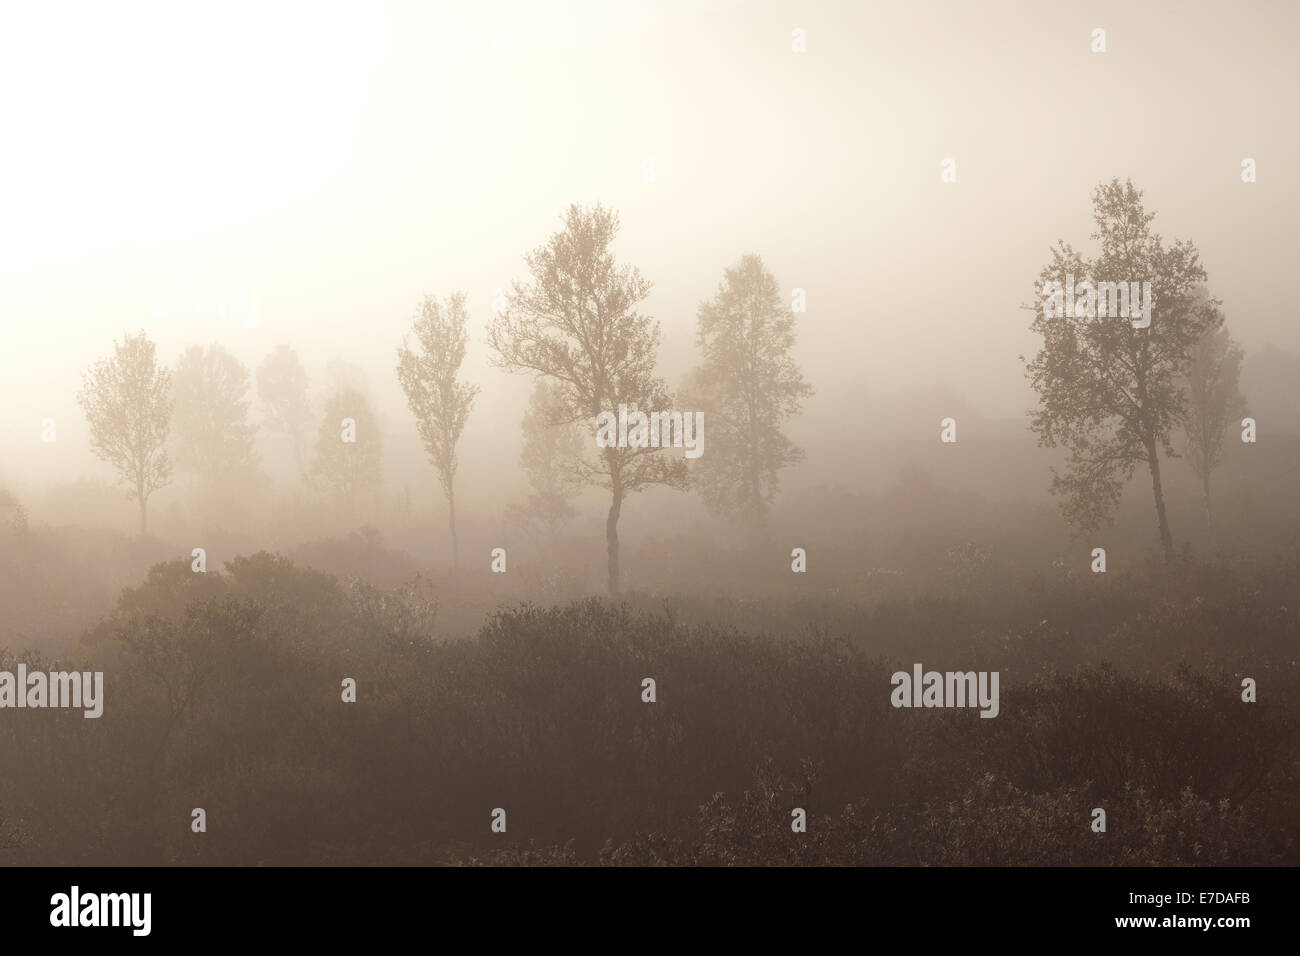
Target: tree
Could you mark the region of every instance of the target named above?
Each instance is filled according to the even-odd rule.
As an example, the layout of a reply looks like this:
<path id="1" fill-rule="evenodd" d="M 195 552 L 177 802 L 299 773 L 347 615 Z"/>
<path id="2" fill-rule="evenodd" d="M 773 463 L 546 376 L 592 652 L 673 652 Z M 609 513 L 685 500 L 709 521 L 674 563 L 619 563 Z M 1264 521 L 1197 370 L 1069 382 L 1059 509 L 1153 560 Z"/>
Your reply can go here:
<path id="1" fill-rule="evenodd" d="M 125 335 L 121 344 L 115 343 L 113 356 L 98 362 L 83 375 L 83 387 L 77 398 L 89 422 L 91 448 L 94 454 L 115 468 L 119 481 L 124 481 L 134 489 L 129 496 L 138 502 L 141 535 L 147 532 L 147 501 L 151 494 L 169 482 L 171 469 L 165 446 L 171 419 L 170 374 L 157 366 L 155 346 L 142 331 L 137 336 Z"/>
<path id="2" fill-rule="evenodd" d="M 291 440 L 299 475 L 303 476 L 302 438 L 312 416 L 307 394 L 308 377 L 294 349 L 282 343 L 271 352 L 257 369 L 257 391 L 271 429 Z"/>
<path id="3" fill-rule="evenodd" d="M 521 423 L 523 437 L 520 461 L 532 491 L 524 502 L 509 509 L 510 520 L 526 529 L 537 529 L 552 543 L 560 525 L 578 514 L 570 503 L 576 493 L 578 485 L 575 472 L 584 450 L 581 432 L 572 421 L 567 421 L 558 388 L 543 378 L 537 381 Z"/>
<path id="4" fill-rule="evenodd" d="M 524 257 L 533 281 L 514 283 L 506 305 L 489 327 L 489 340 L 501 368 L 538 372 L 558 387 L 558 403 L 564 421 L 586 420 L 593 430 L 602 411 L 616 414 L 621 404 L 632 410 L 670 410 L 672 397 L 654 372 L 660 333 L 658 323 L 635 310 L 652 288 L 634 267 L 618 265 L 610 248 L 620 226 L 617 214 L 598 205 L 587 210 L 575 204 L 568 208 L 562 230 Z M 584 458 L 577 468 L 578 480 L 610 490 L 611 501 L 606 523 L 609 593 L 617 596 L 620 586 L 618 523 L 627 496 L 656 483 L 681 489 L 687 486 L 686 461 L 666 455 L 660 447 L 603 447 L 594 462 Z"/>
<path id="5" fill-rule="evenodd" d="M 311 466 L 311 478 L 330 491 L 344 498 L 351 508 L 358 491 L 364 488 L 377 489 L 381 481 L 382 440 L 368 402 L 358 391 L 343 388 L 327 401 L 316 444 L 316 454 Z"/>
<path id="6" fill-rule="evenodd" d="M 698 339 L 705 361 L 692 379 L 691 400 L 701 405 L 710 423 L 710 455 L 701 461 L 696 481 L 706 505 L 712 512 L 735 518 L 755 528 L 762 526 L 779 485 L 778 470 L 802 461 L 803 453 L 780 431 L 783 421 L 801 410 L 801 400 L 813 393 L 790 355 L 795 339 L 793 314 L 785 304 L 776 280 L 757 255 L 748 254 L 734 267 L 726 269 L 715 299 L 701 305 L 698 314 Z"/>
<path id="7" fill-rule="evenodd" d="M 221 346 L 214 344 L 207 347 L 191 346 L 180 357 L 173 379 L 175 457 L 178 466 L 214 485 L 255 471 L 258 461 L 254 445 L 256 428 L 247 420 L 250 404 L 244 397 L 249 390 L 250 378 L 247 368 Z"/>
<path id="8" fill-rule="evenodd" d="M 1062 511 L 1068 520 L 1087 531 L 1095 528 L 1111 513 L 1138 464 L 1146 464 L 1151 478 L 1159 533 L 1166 561 L 1173 561 L 1174 551 L 1161 480 L 1159 452 L 1175 457 L 1169 436 L 1184 414 L 1186 395 L 1180 379 L 1194 345 L 1203 334 L 1223 322 L 1215 299 L 1197 299 L 1192 290 L 1207 278 L 1193 243 L 1178 241 L 1168 247 L 1149 227 L 1156 214 L 1145 212 L 1140 191 L 1115 179 L 1096 188 L 1092 199 L 1101 247 L 1098 258 L 1086 259 L 1062 240 L 1052 251 L 1052 262 L 1039 273 L 1044 299 L 1030 328 L 1044 339 L 1036 358 L 1026 363 L 1027 376 L 1040 398 L 1040 407 L 1032 413 L 1031 427 L 1044 447 L 1064 446 L 1070 453 L 1064 474 L 1053 469 L 1052 492 L 1062 496 Z M 1150 282 L 1150 326 L 1114 314 L 1119 292 L 1096 295 L 1099 283 Z M 1078 283 L 1080 299 L 1060 309 L 1062 286 L 1072 278 Z M 1052 298 L 1046 291 L 1056 282 Z"/>
<path id="9" fill-rule="evenodd" d="M 466 327 L 468 319 L 464 293 L 455 293 L 441 305 L 431 296 L 425 296 L 413 320 L 416 349 L 409 349 L 405 340 L 398 350 L 397 376 L 416 420 L 417 429 L 447 498 L 454 567 L 459 565 L 459 556 L 455 517 L 454 479 L 457 467 L 456 448 L 479 387 L 455 380 L 465 357 L 468 338 Z"/>
<path id="10" fill-rule="evenodd" d="M 1186 375 L 1186 386 L 1189 398 L 1183 425 L 1188 438 L 1187 453 L 1189 463 L 1201 484 L 1207 520 L 1213 527 L 1213 513 L 1211 501 L 1211 473 L 1222 461 L 1224 437 L 1230 426 L 1246 412 L 1245 401 L 1239 390 L 1240 371 L 1244 353 L 1225 328 L 1207 330 L 1195 344 Z"/>

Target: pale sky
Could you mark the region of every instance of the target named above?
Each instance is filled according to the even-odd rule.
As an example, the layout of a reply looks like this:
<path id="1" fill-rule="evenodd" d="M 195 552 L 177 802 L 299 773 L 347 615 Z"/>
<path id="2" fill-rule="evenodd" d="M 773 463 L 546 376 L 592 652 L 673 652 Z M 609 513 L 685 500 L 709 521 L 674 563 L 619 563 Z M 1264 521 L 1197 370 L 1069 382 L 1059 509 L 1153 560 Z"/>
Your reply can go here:
<path id="1" fill-rule="evenodd" d="M 484 335 L 494 289 L 524 276 L 522 255 L 554 232 L 568 202 L 601 202 L 621 212 L 620 254 L 656 284 L 645 308 L 664 325 L 660 370 L 671 385 L 694 360 L 695 311 L 741 254 L 759 252 L 786 291 L 806 289 L 797 356 L 819 395 L 806 405 L 805 429 L 893 413 L 871 398 L 913 386 L 944 385 L 990 416 L 1019 416 L 1032 402 L 1017 355 L 1035 348 L 1022 303 L 1058 237 L 1091 251 L 1090 194 L 1099 180 L 1133 177 L 1165 237 L 1195 240 L 1234 335 L 1251 351 L 1268 341 L 1300 351 L 1291 287 L 1299 204 L 1300 137 L 1294 124 L 1300 6 L 1293 3 L 759 3 L 659 2 L 75 4 L 4 4 L 0 24 L 0 479 L 35 483 L 111 474 L 87 455 L 86 426 L 74 399 L 82 370 L 126 331 L 144 327 L 170 365 L 186 345 L 219 342 L 253 368 L 278 341 L 294 345 L 317 386 L 332 356 L 364 368 L 395 446 L 419 448 L 393 375 L 394 351 L 422 294 L 467 291 L 475 334 L 465 373 L 484 388 L 465 438 L 464 467 L 513 464 L 527 380 L 487 368 Z M 152 314 L 160 285 L 257 289 L 261 322 Z M 1241 158 L 1257 160 L 1258 183 L 1240 182 Z M 41 419 L 57 419 L 58 442 L 40 443 Z M 957 160 L 957 182 L 940 182 L 942 158 Z M 1107 52 L 1090 52 L 1092 28 L 1106 29 Z M 807 53 L 791 51 L 793 29 L 807 30 Z"/>

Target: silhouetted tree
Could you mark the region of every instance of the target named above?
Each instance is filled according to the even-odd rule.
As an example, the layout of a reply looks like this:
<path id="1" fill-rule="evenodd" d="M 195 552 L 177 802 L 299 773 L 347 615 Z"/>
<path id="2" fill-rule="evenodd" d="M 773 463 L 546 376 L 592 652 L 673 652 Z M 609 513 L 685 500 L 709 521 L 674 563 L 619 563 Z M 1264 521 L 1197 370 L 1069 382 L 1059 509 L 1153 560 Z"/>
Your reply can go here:
<path id="1" fill-rule="evenodd" d="M 113 356 L 98 362 L 84 374 L 78 400 L 89 422 L 91 448 L 94 454 L 114 467 L 120 480 L 128 483 L 133 489 L 130 496 L 138 501 L 141 535 L 147 532 L 147 501 L 151 494 L 168 483 L 171 469 L 165 446 L 171 419 L 172 408 L 170 374 L 157 366 L 155 345 L 141 331 L 137 336 L 125 335 L 121 344 L 115 343 Z"/>
<path id="2" fill-rule="evenodd" d="M 350 506 L 354 503 L 357 492 L 365 488 L 378 489 L 382 474 L 382 442 L 375 419 L 368 402 L 358 391 L 345 389 L 334 395 L 327 401 L 316 444 L 315 457 L 311 466 L 311 477 L 320 485 L 344 498 Z"/>
<path id="3" fill-rule="evenodd" d="M 257 391 L 271 429 L 285 436 L 291 441 L 300 478 L 304 472 L 302 449 L 303 435 L 309 424 L 311 409 L 307 396 L 308 377 L 294 349 L 290 345 L 280 344 L 271 352 L 257 369 Z"/>
<path id="4" fill-rule="evenodd" d="M 1105 298 L 1082 294 L 1063 315 L 1048 314 L 1045 298 L 1033 306 L 1038 313 L 1030 328 L 1044 339 L 1036 358 L 1026 363 L 1027 375 L 1040 399 L 1040 407 L 1032 413 L 1031 428 L 1045 447 L 1063 446 L 1071 453 L 1064 474 L 1053 469 L 1052 492 L 1063 496 L 1062 510 L 1068 521 L 1090 531 L 1111 513 L 1138 464 L 1146 464 L 1151 477 L 1159 533 L 1166 561 L 1173 560 L 1174 550 L 1161 481 L 1159 451 L 1173 458 L 1171 431 L 1183 416 L 1187 396 L 1180 382 L 1194 344 L 1208 330 L 1221 324 L 1217 299 L 1196 299 L 1192 290 L 1207 277 L 1194 244 L 1179 241 L 1168 247 L 1149 228 L 1155 213 L 1145 212 L 1140 191 L 1115 179 L 1097 188 L 1092 199 L 1101 248 L 1099 257 L 1088 260 L 1062 240 L 1052 251 L 1052 262 L 1041 271 L 1039 292 L 1044 294 L 1049 282 L 1103 283 L 1151 282 L 1151 326 L 1137 329 L 1129 318 L 1097 315 L 1096 305 Z"/>
<path id="5" fill-rule="evenodd" d="M 256 469 L 258 461 L 254 446 L 256 428 L 247 420 L 250 404 L 245 398 L 251 379 L 246 367 L 221 346 L 213 344 L 206 347 L 192 346 L 181 355 L 173 377 L 175 454 L 177 466 L 212 483 L 225 482 L 237 476 L 246 476 Z"/>
<path id="6" fill-rule="evenodd" d="M 635 310 L 652 288 L 634 267 L 618 265 L 610 246 L 620 227 L 617 214 L 598 205 L 588 210 L 574 204 L 567 211 L 564 228 L 525 257 L 533 281 L 514 284 L 505 309 L 496 316 L 489 329 L 489 342 L 498 355 L 497 364 L 507 369 L 532 371 L 550 377 L 559 390 L 559 401 L 567 421 L 587 420 L 593 430 L 601 411 L 616 413 L 621 403 L 631 410 L 670 410 L 670 394 L 654 372 L 660 334 L 658 323 Z M 604 447 L 594 464 L 585 459 L 578 472 L 583 482 L 609 489 L 611 496 L 606 533 L 610 594 L 617 595 L 620 587 L 618 524 L 624 500 L 631 494 L 655 483 L 683 489 L 688 482 L 685 462 L 654 447 Z"/>
<path id="7" fill-rule="evenodd" d="M 779 486 L 778 471 L 803 460 L 803 453 L 780 431 L 784 421 L 801 410 L 801 400 L 813 393 L 789 353 L 795 341 L 794 316 L 784 301 L 776 280 L 757 255 L 748 254 L 734 267 L 726 269 L 716 297 L 698 309 L 698 340 L 705 360 L 691 380 L 689 404 L 700 405 L 710 425 L 709 454 L 701 459 L 694 477 L 706 506 L 715 513 L 738 519 L 756 528 L 762 525 Z"/>
<path id="8" fill-rule="evenodd" d="M 431 296 L 425 296 L 413 320 L 416 349 L 409 349 L 405 342 L 398 349 L 397 376 L 416 420 L 417 429 L 447 498 L 453 558 L 453 565 L 459 565 L 459 555 L 455 516 L 454 480 L 457 467 L 456 448 L 479 386 L 456 381 L 457 375 L 465 357 L 468 338 L 466 327 L 468 319 L 464 293 L 454 293 L 443 305 Z"/>
<path id="9" fill-rule="evenodd" d="M 1231 337 L 1226 328 L 1207 329 L 1195 345 L 1187 371 L 1186 382 L 1188 397 L 1184 426 L 1188 440 L 1187 452 L 1189 463 L 1201 484 L 1207 520 L 1213 527 L 1213 514 L 1211 494 L 1211 474 L 1222 461 L 1224 434 L 1245 414 L 1246 406 L 1239 389 L 1240 370 L 1244 352 Z"/>

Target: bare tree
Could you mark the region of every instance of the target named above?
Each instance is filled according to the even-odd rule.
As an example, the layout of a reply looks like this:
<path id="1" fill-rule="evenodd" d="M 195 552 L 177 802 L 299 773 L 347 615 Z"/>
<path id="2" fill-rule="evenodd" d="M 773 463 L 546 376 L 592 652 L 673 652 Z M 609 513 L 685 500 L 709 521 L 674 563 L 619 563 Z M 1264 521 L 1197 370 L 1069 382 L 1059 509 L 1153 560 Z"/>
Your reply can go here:
<path id="1" fill-rule="evenodd" d="M 398 349 L 397 376 L 416 420 L 417 429 L 447 498 L 454 567 L 459 565 L 459 555 L 455 516 L 454 480 L 457 467 L 456 448 L 479 387 L 456 380 L 466 354 L 468 316 L 464 293 L 455 293 L 442 304 L 431 296 L 425 296 L 413 320 L 416 349 L 409 349 L 405 341 Z"/>
<path id="2" fill-rule="evenodd" d="M 567 421 L 587 421 L 595 435 L 596 420 L 602 412 L 616 413 L 620 404 L 638 410 L 667 410 L 672 400 L 664 384 L 653 375 L 660 335 L 658 323 L 635 309 L 648 295 L 652 285 L 633 267 L 618 264 L 610 247 L 620 227 L 617 214 L 598 205 L 588 210 L 575 204 L 568 207 L 563 229 L 525 257 L 533 281 L 514 284 L 505 309 L 494 318 L 488 333 L 500 367 L 541 373 L 559 387 L 559 404 Z M 611 500 L 606 522 L 609 593 L 617 596 L 620 586 L 618 523 L 624 502 L 630 494 L 656 483 L 683 489 L 688 484 L 685 462 L 654 447 L 629 447 L 603 447 L 594 464 L 585 459 L 576 472 L 581 482 L 609 489 Z"/>
<path id="3" fill-rule="evenodd" d="M 1166 561 L 1173 561 L 1174 549 L 1162 488 L 1159 452 L 1175 457 L 1170 434 L 1183 417 L 1186 395 L 1180 381 L 1193 345 L 1204 333 L 1222 323 L 1216 299 L 1197 300 L 1192 290 L 1207 277 L 1194 244 L 1179 241 L 1168 247 L 1149 228 L 1155 213 L 1145 212 L 1140 191 L 1116 179 L 1095 189 L 1092 202 L 1102 250 L 1096 259 L 1086 259 L 1062 240 L 1052 251 L 1052 261 L 1040 272 L 1038 294 L 1057 282 L 1056 294 L 1072 276 L 1084 293 L 1062 311 L 1047 308 L 1047 298 L 1033 306 L 1037 314 L 1030 328 L 1044 339 L 1038 355 L 1026 363 L 1027 375 L 1040 398 L 1040 407 L 1032 413 L 1031 427 L 1044 447 L 1064 446 L 1071 453 L 1064 475 L 1053 469 L 1052 492 L 1063 497 L 1062 510 L 1068 520 L 1087 531 L 1097 527 L 1113 510 L 1137 466 L 1144 463 L 1150 472 L 1160 538 Z M 1130 282 L 1150 282 L 1151 321 L 1148 327 L 1115 314 L 1121 288 L 1127 294 Z M 1105 284 L 1114 284 L 1102 295 L 1098 290 Z M 1137 309 L 1128 295 L 1130 311 Z"/>
<path id="4" fill-rule="evenodd" d="M 147 532 L 147 501 L 151 494 L 168 483 L 172 469 L 165 448 L 171 418 L 170 374 L 157 366 L 155 345 L 141 331 L 137 336 L 125 335 L 121 344 L 115 343 L 113 356 L 98 362 L 83 375 L 83 387 L 77 399 L 88 419 L 92 452 L 116 470 L 119 480 L 127 482 L 133 489 L 130 496 L 138 502 L 141 535 Z"/>
<path id="5" fill-rule="evenodd" d="M 1183 424 L 1188 438 L 1187 451 L 1188 461 L 1201 484 L 1207 520 L 1212 528 L 1214 520 L 1211 496 L 1211 474 L 1222 461 L 1225 433 L 1246 411 L 1245 401 L 1239 389 L 1240 372 L 1244 353 L 1225 328 L 1207 330 L 1196 343 L 1187 369 L 1186 384 L 1189 399 Z"/>
<path id="6" fill-rule="evenodd" d="M 779 485 L 778 471 L 803 460 L 803 453 L 780 431 L 784 420 L 800 412 L 802 400 L 813 393 L 790 354 L 795 338 L 793 313 L 783 300 L 776 280 L 757 255 L 747 254 L 734 267 L 726 269 L 716 298 L 699 306 L 698 340 L 705 360 L 692 379 L 690 402 L 702 406 L 710 423 L 710 455 L 701 462 L 696 480 L 706 506 L 715 513 L 735 518 L 757 529 L 762 526 Z"/>
<path id="7" fill-rule="evenodd" d="M 285 436 L 291 441 L 300 478 L 304 472 L 302 449 L 303 436 L 311 419 L 311 407 L 307 397 L 308 376 L 294 349 L 287 344 L 280 344 L 271 352 L 257 369 L 257 391 L 271 429 Z"/>

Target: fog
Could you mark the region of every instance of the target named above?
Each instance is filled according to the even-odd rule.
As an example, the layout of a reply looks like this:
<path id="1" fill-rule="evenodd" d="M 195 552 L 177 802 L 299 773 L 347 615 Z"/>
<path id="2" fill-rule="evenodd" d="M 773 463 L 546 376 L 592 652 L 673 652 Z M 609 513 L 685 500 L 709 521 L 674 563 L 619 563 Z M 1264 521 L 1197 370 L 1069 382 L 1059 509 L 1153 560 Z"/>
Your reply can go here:
<path id="1" fill-rule="evenodd" d="M 88 455 L 83 421 L 73 400 L 82 370 L 124 332 L 145 328 L 170 362 L 188 345 L 219 342 L 251 368 L 279 341 L 294 345 L 318 387 L 329 359 L 342 356 L 365 370 L 387 428 L 390 479 L 417 485 L 428 477 L 392 373 L 394 351 L 422 294 L 466 291 L 476 331 L 489 319 L 493 291 L 522 276 L 522 255 L 548 238 L 569 202 L 604 202 L 624 219 L 617 251 L 655 284 L 645 309 L 663 324 L 660 370 L 671 383 L 693 363 L 696 307 L 715 292 L 723 268 L 747 251 L 760 253 L 785 290 L 807 289 L 808 311 L 799 322 L 798 359 L 818 391 L 793 431 L 799 438 L 829 431 L 849 445 L 909 413 L 898 393 L 941 385 L 989 418 L 1021 418 L 1032 401 L 1017 357 L 1033 347 L 1023 310 L 1045 249 L 1061 237 L 1086 246 L 1091 188 L 1113 176 L 1134 178 L 1166 236 L 1194 239 L 1239 342 L 1298 351 L 1286 238 L 1300 205 L 1295 177 L 1285 172 L 1298 135 L 1288 117 L 1296 11 L 1281 3 L 1237 10 L 1209 5 L 1054 5 L 1024 19 L 1016 6 L 740 4 L 655 4 L 293 6 L 227 5 L 217 17 L 152 5 L 122 10 L 10 10 L 0 53 L 4 97 L 0 309 L 9 342 L 0 357 L 4 481 L 27 487 L 109 474 Z M 489 478 L 513 470 L 518 417 L 528 383 L 489 368 L 480 330 L 464 369 L 484 390 L 463 438 L 464 473 L 477 476 L 465 508 L 487 514 L 509 486 Z M 259 293 L 259 326 L 199 315 L 153 316 L 160 287 L 239 288 Z M 835 481 L 843 460 L 811 457 L 798 478 Z M 1087 31 L 1115 17 L 1104 56 L 1089 52 Z M 1260 181 L 1246 188 L 1237 175 L 1243 155 L 1258 159 Z M 808 53 L 790 55 L 791 28 L 807 29 Z M 942 158 L 957 159 L 957 183 L 939 183 Z M 59 422 L 58 443 L 39 443 L 44 418 Z M 643 182 L 643 159 L 654 159 L 656 182 Z"/>
<path id="2" fill-rule="evenodd" d="M 487 3 L 10 5 L 0 22 L 0 484 L 20 533 L 0 538 L 8 572 L 0 647 L 76 655 L 123 613 L 161 561 L 186 570 L 197 547 L 223 582 L 228 562 L 267 549 L 354 587 L 393 589 L 431 579 L 438 603 L 437 639 L 472 639 L 496 609 L 529 601 L 556 607 L 609 592 L 608 490 L 590 482 L 572 493 L 573 515 L 549 536 L 525 532 L 511 516 L 531 490 L 521 454 L 535 374 L 505 367 L 489 336 L 506 296 L 536 279 L 524 258 L 563 231 L 570 205 L 618 214 L 614 257 L 653 284 L 636 309 L 661 326 L 653 373 L 688 410 L 691 376 L 704 365 L 700 311 L 746 254 L 759 255 L 794 326 L 788 357 L 811 391 L 773 425 L 803 456 L 783 466 L 758 529 L 718 514 L 695 485 L 629 493 L 617 524 L 624 594 L 637 608 L 680 607 L 683 621 L 770 633 L 858 627 L 872 601 L 962 598 L 1001 607 L 960 637 L 982 661 L 988 639 L 1050 615 L 1014 588 L 1035 580 L 1082 588 L 1094 547 L 1108 549 L 1116 612 L 1099 623 L 1072 597 L 1049 613 L 1064 628 L 1060 661 L 1097 663 L 1069 634 L 1089 633 L 1122 657 L 1125 622 L 1177 551 L 1185 569 L 1226 561 L 1242 581 L 1294 551 L 1300 526 L 1300 333 L 1292 287 L 1300 207 L 1294 115 L 1300 9 L 1289 3 L 793 3 L 707 1 Z M 1231 407 L 1210 505 L 1187 458 L 1187 427 L 1162 431 L 1179 456 L 1159 455 L 1173 547 L 1165 547 L 1144 458 L 1096 529 L 1071 519 L 1051 485 L 1068 449 L 1042 447 L 1029 425 L 1041 401 L 1025 370 L 1039 349 L 1040 274 L 1058 240 L 1096 256 L 1093 191 L 1131 180 L 1164 243 L 1191 242 L 1241 358 L 1241 408 Z M 92 450 L 92 426 L 78 395 L 92 369 L 140 331 L 173 377 L 188 348 L 218 346 L 244 366 L 256 461 L 248 481 L 213 489 L 212 474 L 178 467 L 149 500 L 146 534 L 120 474 Z M 312 460 L 330 399 L 350 385 L 368 401 L 382 445 L 381 478 L 346 503 L 309 479 L 257 391 L 257 369 L 279 345 L 291 346 L 308 375 L 303 455 Z M 468 341 L 456 380 L 479 388 L 455 447 L 456 562 L 445 494 L 396 370 L 422 300 L 465 293 Z M 1175 664 L 1155 651 L 1130 663 L 1144 675 Z M 906 628 L 871 649 L 911 654 Z M 1202 581 L 1190 570 L 1173 587 L 1189 602 Z M 1238 650 L 1213 645 L 1207 657 L 1227 669 Z M 791 573 L 792 548 L 807 551 L 808 578 Z M 1258 441 L 1237 441 L 1245 414 L 1258 424 Z M 505 548 L 510 571 L 494 575 L 494 548 Z M 1289 631 L 1260 625 L 1265 644 Z M 249 862 L 236 849 L 212 859 Z"/>

